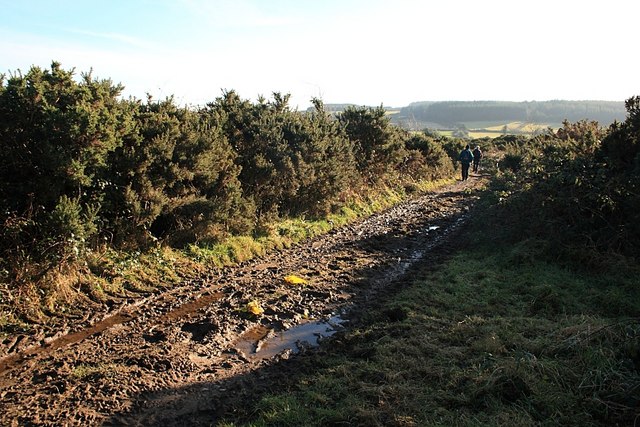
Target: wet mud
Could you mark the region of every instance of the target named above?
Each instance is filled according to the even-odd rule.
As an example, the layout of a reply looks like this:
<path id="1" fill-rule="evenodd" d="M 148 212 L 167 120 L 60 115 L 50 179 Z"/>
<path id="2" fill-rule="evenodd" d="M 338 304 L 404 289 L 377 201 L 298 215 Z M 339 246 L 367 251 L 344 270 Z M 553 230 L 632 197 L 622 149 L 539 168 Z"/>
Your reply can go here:
<path id="1" fill-rule="evenodd" d="M 276 251 L 238 266 L 222 268 L 209 275 L 162 294 L 145 297 L 84 329 L 70 333 L 63 331 L 46 342 L 23 348 L 14 345 L 0 361 L 0 425 L 210 425 L 237 402 L 268 389 L 276 377 L 295 375 L 295 360 L 310 352 L 319 351 L 357 321 L 359 311 L 375 302 L 410 277 L 412 265 L 430 262 L 444 251 L 450 239 L 464 228 L 483 181 L 476 178 L 424 195 L 418 196 L 383 212 L 281 251 Z M 289 283 L 283 279 L 292 274 L 306 280 L 301 284 Z M 246 307 L 257 301 L 263 311 L 256 316 Z M 386 313 L 387 316 L 399 316 L 403 313 Z"/>

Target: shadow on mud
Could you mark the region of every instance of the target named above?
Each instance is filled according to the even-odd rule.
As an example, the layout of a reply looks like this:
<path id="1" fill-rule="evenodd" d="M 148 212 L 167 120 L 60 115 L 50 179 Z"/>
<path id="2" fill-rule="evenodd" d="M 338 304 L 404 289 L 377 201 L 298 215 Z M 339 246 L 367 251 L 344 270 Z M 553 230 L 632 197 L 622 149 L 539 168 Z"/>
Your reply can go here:
<path id="1" fill-rule="evenodd" d="M 428 264 L 437 264 L 447 255 L 446 244 L 465 224 L 467 209 L 436 218 L 426 218 L 410 229 L 404 228 L 401 222 L 386 228 L 380 227 L 381 233 L 371 233 L 343 243 L 342 250 L 357 249 L 372 253 L 388 261 L 374 266 L 365 266 L 354 272 L 351 285 L 359 290 L 343 311 L 325 319 L 309 320 L 284 331 L 268 325 L 258 325 L 248 331 L 224 354 L 231 360 L 246 364 L 248 368 L 233 376 L 232 364 L 226 362 L 202 368 L 198 374 L 199 381 L 189 386 L 142 392 L 134 398 L 132 408 L 126 413 L 113 414 L 103 425 L 162 425 L 167 426 L 212 425 L 223 419 L 241 420 L 250 415 L 245 412 L 267 394 L 280 392 L 298 381 L 304 375 L 311 375 L 324 369 L 327 352 L 341 351 L 353 357 L 363 357 L 359 353 L 351 351 L 345 341 L 344 331 L 362 326 L 362 312 L 373 311 L 384 297 L 395 292 L 413 278 L 413 269 Z M 375 318 L 392 322 L 402 320 L 401 313 L 381 313 Z M 207 332 L 195 324 L 188 327 L 190 333 L 199 334 Z"/>
<path id="2" fill-rule="evenodd" d="M 211 381 L 203 381 L 189 386 L 142 393 L 137 397 L 131 413 L 114 415 L 104 422 L 104 426 L 150 426 L 210 426 L 224 419 L 239 422 L 251 414 L 239 412 L 251 409 L 263 396 L 285 390 L 296 382 L 304 375 L 310 375 L 325 368 L 323 361 L 327 357 L 323 345 L 311 351 L 304 348 L 294 357 L 285 358 L 280 356 L 251 371 L 223 380 L 216 380 L 213 372 Z M 331 344 L 335 352 L 336 340 L 331 339 Z"/>

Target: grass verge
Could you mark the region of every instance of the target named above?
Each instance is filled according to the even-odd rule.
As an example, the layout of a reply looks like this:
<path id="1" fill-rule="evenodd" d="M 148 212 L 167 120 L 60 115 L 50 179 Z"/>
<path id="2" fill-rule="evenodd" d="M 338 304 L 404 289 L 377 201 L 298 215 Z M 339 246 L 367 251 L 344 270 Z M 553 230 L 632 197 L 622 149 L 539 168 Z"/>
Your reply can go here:
<path id="1" fill-rule="evenodd" d="M 630 426 L 638 419 L 640 398 L 640 290 L 637 285 L 637 267 L 632 266 L 595 274 L 584 271 L 575 271 L 537 256 L 540 245 L 534 241 L 526 241 L 514 246 L 502 246 L 482 231 L 476 231 L 459 251 L 435 270 L 431 267 L 413 272 L 414 279 L 393 296 L 367 315 L 358 327 L 332 343 L 331 347 L 303 362 L 303 373 L 278 385 L 279 391 L 262 397 L 252 405 L 234 409 L 235 416 L 222 422 L 218 426 L 368 425 L 378 426 Z"/>
<path id="2" fill-rule="evenodd" d="M 265 227 L 262 233 L 256 236 L 232 236 L 212 245 L 190 245 L 184 253 L 188 258 L 205 265 L 218 267 L 246 261 L 274 249 L 282 249 L 309 238 L 323 234 L 336 227 L 344 225 L 357 219 L 368 216 L 388 208 L 408 198 L 411 194 L 433 190 L 453 182 L 453 178 L 437 181 L 416 183 L 407 188 L 397 189 L 386 187 L 377 192 L 373 192 L 364 197 L 355 197 L 337 212 L 320 219 L 294 218 L 284 219 Z"/>
<path id="3" fill-rule="evenodd" d="M 385 187 L 376 192 L 370 192 L 363 196 L 353 195 L 352 199 L 339 211 L 321 219 L 290 218 L 268 225 L 259 236 L 231 236 L 215 244 L 207 245 L 191 245 L 182 251 L 162 245 L 144 251 L 124 252 L 105 247 L 99 250 L 88 251 L 83 258 L 72 264 L 66 264 L 43 275 L 28 285 L 18 287 L 0 281 L 0 341 L 16 333 L 35 334 L 43 327 L 53 334 L 61 318 L 86 319 L 92 314 L 123 300 L 127 301 L 179 285 L 187 279 L 200 276 L 212 269 L 245 261 L 266 254 L 269 250 L 286 248 L 305 239 L 325 233 L 333 228 L 388 208 L 416 193 L 428 191 L 452 183 L 453 178 L 430 182 L 419 182 L 400 188 Z"/>

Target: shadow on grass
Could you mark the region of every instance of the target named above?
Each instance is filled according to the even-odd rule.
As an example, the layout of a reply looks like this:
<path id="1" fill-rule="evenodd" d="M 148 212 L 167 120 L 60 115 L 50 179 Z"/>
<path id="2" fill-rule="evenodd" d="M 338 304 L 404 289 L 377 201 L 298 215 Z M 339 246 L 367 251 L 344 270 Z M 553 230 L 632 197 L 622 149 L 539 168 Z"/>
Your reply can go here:
<path id="1" fill-rule="evenodd" d="M 126 413 L 114 414 L 103 425 L 214 425 L 221 420 L 231 419 L 240 421 L 251 415 L 251 409 L 266 395 L 281 392 L 304 376 L 309 377 L 325 368 L 325 359 L 328 352 L 334 353 L 347 349 L 341 343 L 344 335 L 338 332 L 335 336 L 324 340 L 317 348 L 302 350 L 294 356 L 281 355 L 269 360 L 258 362 L 252 370 L 229 377 L 224 370 L 232 367 L 223 363 L 218 366 L 203 369 L 199 373 L 203 381 L 183 387 L 142 392 L 135 397 L 132 409 Z M 362 238 L 346 242 L 336 248 L 337 252 L 352 249 L 373 253 L 389 261 L 373 267 L 366 267 L 352 273 L 356 288 L 361 289 L 350 302 L 351 309 L 345 316 L 349 323 L 347 328 L 354 328 L 373 319 L 395 321 L 403 319 L 406 313 L 400 309 L 376 312 L 391 295 L 413 279 L 413 268 L 427 264 L 436 265 L 451 253 L 452 242 L 464 225 L 471 199 L 466 200 L 458 193 L 440 193 L 436 198 L 462 197 L 459 210 L 452 210 L 449 214 L 433 218 L 426 216 L 418 221 L 418 225 L 407 231 L 403 229 L 401 221 L 380 233 L 367 235 Z M 354 358 L 367 357 L 367 350 L 350 349 Z"/>

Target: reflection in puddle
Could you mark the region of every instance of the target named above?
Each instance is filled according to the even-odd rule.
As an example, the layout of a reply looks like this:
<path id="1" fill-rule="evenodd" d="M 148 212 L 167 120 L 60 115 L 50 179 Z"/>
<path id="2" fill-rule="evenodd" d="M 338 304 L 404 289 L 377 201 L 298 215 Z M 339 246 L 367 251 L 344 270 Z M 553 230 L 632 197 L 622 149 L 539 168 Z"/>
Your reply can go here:
<path id="1" fill-rule="evenodd" d="M 295 354 L 304 348 L 314 347 L 318 346 L 321 340 L 335 334 L 342 326 L 346 321 L 338 316 L 334 316 L 325 321 L 320 321 L 304 323 L 286 330 L 278 332 L 273 331 L 261 326 L 252 331 L 248 331 L 237 344 L 236 348 L 248 358 L 259 359 L 267 359 L 272 358 L 286 351 Z"/>

